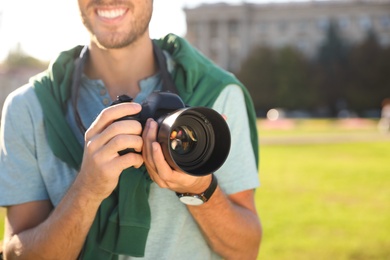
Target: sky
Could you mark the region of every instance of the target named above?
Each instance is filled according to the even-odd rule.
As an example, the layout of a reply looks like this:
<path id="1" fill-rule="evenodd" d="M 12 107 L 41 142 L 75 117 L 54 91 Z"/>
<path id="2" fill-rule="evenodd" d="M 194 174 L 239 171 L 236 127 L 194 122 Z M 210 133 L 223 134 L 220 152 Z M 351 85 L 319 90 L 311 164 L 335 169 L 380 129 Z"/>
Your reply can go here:
<path id="1" fill-rule="evenodd" d="M 19 46 L 25 53 L 38 59 L 47 61 L 54 57 L 57 53 L 63 50 L 68 49 L 78 44 L 86 44 L 88 41 L 88 35 L 84 27 L 81 22 L 78 14 L 77 1 L 61 0 L 0 0 L 0 62 L 5 58 L 10 50 L 15 49 Z M 181 36 L 185 36 L 186 28 L 185 15 L 183 11 L 183 7 L 191 8 L 203 3 L 228 2 L 226 3 L 237 4 L 244 2 L 282 2 L 287 0 L 246 0 L 154 0 L 154 10 L 152 20 L 150 26 L 150 33 L 152 38 L 156 38 L 161 37 L 171 32 Z"/>

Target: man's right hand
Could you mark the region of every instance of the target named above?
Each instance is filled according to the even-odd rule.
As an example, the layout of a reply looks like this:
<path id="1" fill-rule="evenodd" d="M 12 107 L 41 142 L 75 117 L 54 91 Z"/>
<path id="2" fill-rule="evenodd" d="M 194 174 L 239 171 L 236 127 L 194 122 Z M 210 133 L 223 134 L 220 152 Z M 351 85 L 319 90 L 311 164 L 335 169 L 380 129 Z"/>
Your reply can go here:
<path id="1" fill-rule="evenodd" d="M 129 148 L 133 148 L 137 153 L 142 151 L 143 141 L 141 136 L 142 130 L 141 124 L 135 120 L 126 120 L 114 121 L 125 116 L 137 114 L 141 111 L 141 105 L 134 103 L 122 103 L 104 109 L 92 124 L 85 134 L 85 145 L 82 165 L 80 171 L 78 178 L 82 181 L 86 189 L 90 191 L 93 197 L 103 199 L 108 197 L 115 188 L 118 182 L 120 174 L 123 170 L 132 166 L 138 168 L 143 164 L 143 159 L 141 154 L 135 153 L 128 153 L 120 156 L 117 152 Z"/>
<path id="2" fill-rule="evenodd" d="M 143 142 L 141 137 L 142 127 L 138 121 L 132 120 L 114 121 L 117 119 L 128 115 L 132 115 L 140 112 L 141 106 L 135 103 L 122 103 L 103 110 L 87 131 L 85 137 L 85 146 L 81 170 L 61 202 L 54 208 L 49 200 L 31 202 L 7 207 L 7 213 L 5 221 L 4 252 L 6 259 L 59 259 L 77 259 L 94 218 L 102 200 L 110 195 L 116 186 L 120 175 L 123 170 L 131 166 L 140 167 L 143 163 L 142 155 L 135 153 L 130 153 L 120 156 L 117 152 L 130 147 L 141 153 Z"/>

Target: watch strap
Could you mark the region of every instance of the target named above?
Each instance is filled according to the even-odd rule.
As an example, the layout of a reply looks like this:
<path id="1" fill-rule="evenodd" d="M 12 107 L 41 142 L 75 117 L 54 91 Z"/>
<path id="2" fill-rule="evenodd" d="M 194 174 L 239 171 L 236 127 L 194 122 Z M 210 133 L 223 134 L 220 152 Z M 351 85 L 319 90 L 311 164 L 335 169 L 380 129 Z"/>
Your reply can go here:
<path id="1" fill-rule="evenodd" d="M 213 173 L 211 182 L 209 186 L 204 192 L 200 194 L 188 193 L 177 193 L 176 191 L 176 194 L 183 203 L 188 204 L 183 201 L 186 201 L 180 198 L 187 197 L 191 197 L 192 199 L 199 200 L 199 203 L 194 204 L 190 203 L 193 205 L 200 205 L 208 201 L 211 197 L 215 191 L 217 187 L 218 183 L 216 176 Z"/>

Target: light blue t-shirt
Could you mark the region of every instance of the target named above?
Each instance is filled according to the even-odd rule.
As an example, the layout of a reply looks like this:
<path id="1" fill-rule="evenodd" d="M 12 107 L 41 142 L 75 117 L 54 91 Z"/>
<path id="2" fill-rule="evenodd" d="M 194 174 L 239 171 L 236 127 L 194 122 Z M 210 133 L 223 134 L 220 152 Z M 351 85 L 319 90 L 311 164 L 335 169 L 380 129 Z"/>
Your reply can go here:
<path id="1" fill-rule="evenodd" d="M 4 106 L 1 125 L 0 178 L 0 206 L 5 206 L 40 200 L 50 200 L 56 207 L 72 183 L 77 174 L 73 169 L 54 156 L 47 142 L 45 133 L 42 109 L 33 89 L 29 84 L 20 88 L 9 95 Z M 149 202 L 151 210 L 151 225 L 146 246 L 145 259 L 217 259 L 221 258 L 210 249 L 199 228 L 184 204 L 179 201 L 175 193 L 167 189 L 162 189 L 152 182 L 149 198 Z M 230 154 L 224 165 L 215 173 L 220 187 L 226 194 L 230 194 L 258 187 L 259 183 L 258 173 L 250 139 L 247 115 L 242 90 L 237 85 L 229 85 L 221 92 L 213 107 L 216 111 L 227 116 L 227 122 L 231 131 L 232 143 Z M 110 105 L 112 101 L 102 81 L 98 80 L 91 80 L 83 75 L 78 103 L 79 112 L 84 125 L 88 128 L 95 119 L 102 109 Z M 141 102 L 150 92 L 161 87 L 160 78 L 158 74 L 140 82 L 141 91 L 134 101 Z M 73 110 L 69 104 L 68 109 L 67 120 L 76 134 L 80 142 L 84 140 L 74 121 Z M 131 259 L 129 256 L 120 259 Z"/>

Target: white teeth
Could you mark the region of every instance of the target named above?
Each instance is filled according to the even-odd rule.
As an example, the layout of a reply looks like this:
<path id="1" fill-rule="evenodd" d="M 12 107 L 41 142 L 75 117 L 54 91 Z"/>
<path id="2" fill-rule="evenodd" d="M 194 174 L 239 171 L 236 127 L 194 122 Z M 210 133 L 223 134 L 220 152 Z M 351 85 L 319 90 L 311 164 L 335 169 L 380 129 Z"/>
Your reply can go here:
<path id="1" fill-rule="evenodd" d="M 125 13 L 125 9 L 116 9 L 112 10 L 98 10 L 97 13 L 100 17 L 108 18 L 109 19 L 113 19 L 123 15 Z"/>

